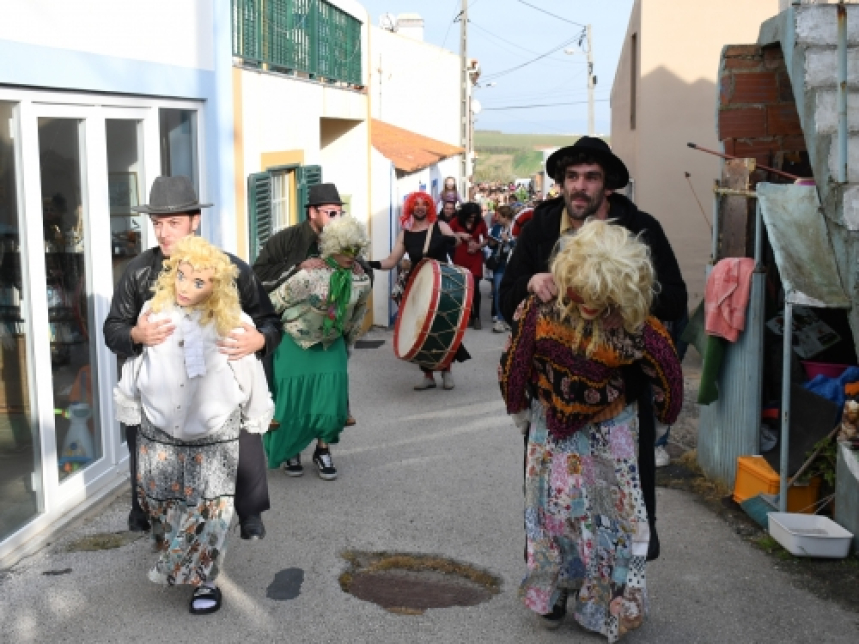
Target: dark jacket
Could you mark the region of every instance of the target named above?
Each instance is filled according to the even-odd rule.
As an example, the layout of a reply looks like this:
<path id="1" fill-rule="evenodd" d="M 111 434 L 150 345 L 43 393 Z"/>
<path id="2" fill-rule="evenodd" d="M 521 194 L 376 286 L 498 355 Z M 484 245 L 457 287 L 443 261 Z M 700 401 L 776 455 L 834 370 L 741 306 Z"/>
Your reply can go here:
<path id="1" fill-rule="evenodd" d="M 516 242 L 515 249 L 508 261 L 500 287 L 500 300 L 501 312 L 505 320 L 512 320 L 517 307 L 528 296 L 527 285 L 534 273 L 549 272 L 549 260 L 560 235 L 561 216 L 564 206 L 563 197 L 544 202 L 538 206 L 531 221 L 526 225 Z M 687 311 L 687 291 L 677 261 L 670 244 L 659 222 L 649 214 L 641 211 L 627 198 L 618 194 L 612 194 L 609 198 L 610 207 L 609 218 L 635 234 L 642 233 L 642 239 L 650 248 L 657 280 L 661 288 L 653 303 L 652 312 L 659 320 L 670 321 L 680 319 Z"/>
<path id="2" fill-rule="evenodd" d="M 314 250 L 314 245 L 318 240 L 318 236 L 307 220 L 301 223 L 291 226 L 278 232 L 266 242 L 253 266 L 254 271 L 267 293 L 271 293 L 281 284 L 298 271 L 299 265 L 311 256 Z M 374 282 L 374 273 L 364 258 L 360 257 L 355 259 L 368 275 L 372 286 Z"/>
<path id="3" fill-rule="evenodd" d="M 135 325 L 145 302 L 153 296 L 152 289 L 162 268 L 164 257 L 160 248 L 156 247 L 145 251 L 131 261 L 126 268 L 115 289 L 110 311 L 103 325 L 105 342 L 110 350 L 123 358 L 141 354 L 144 345 L 132 343 L 131 330 Z M 252 318 L 258 330 L 265 338 L 265 347 L 257 353 L 258 358 L 272 354 L 281 341 L 280 318 L 275 312 L 267 295 L 248 264 L 233 255 L 227 253 L 240 272 L 236 282 L 243 311 Z"/>
<path id="4" fill-rule="evenodd" d="M 253 266 L 254 271 L 267 293 L 272 292 L 278 286 L 296 272 L 298 266 L 309 257 L 318 237 L 309 220 L 304 221 L 280 231 L 267 240 Z"/>

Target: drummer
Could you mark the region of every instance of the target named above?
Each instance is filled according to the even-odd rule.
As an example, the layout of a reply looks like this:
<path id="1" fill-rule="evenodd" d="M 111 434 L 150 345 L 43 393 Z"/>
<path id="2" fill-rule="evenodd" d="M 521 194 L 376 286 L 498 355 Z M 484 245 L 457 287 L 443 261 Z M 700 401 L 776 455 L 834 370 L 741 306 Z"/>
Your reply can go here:
<path id="1" fill-rule="evenodd" d="M 425 192 L 417 191 L 407 195 L 400 220 L 402 229 L 389 256 L 383 260 L 369 262 L 370 267 L 379 270 L 390 270 L 396 267 L 408 252 L 411 267 L 415 267 L 423 258 L 430 258 L 447 264 L 449 250 L 460 242 L 446 222 L 437 221 L 436 206 L 432 197 Z M 418 383 L 414 386 L 414 390 L 424 390 L 436 388 L 436 381 L 432 370 L 421 366 L 422 375 Z M 400 274 L 392 296 L 399 306 L 409 280 L 412 268 Z M 449 365 L 442 373 L 442 385 L 445 390 L 452 390 L 455 386 Z M 461 344 L 455 356 L 455 361 L 462 362 L 471 357 Z"/>

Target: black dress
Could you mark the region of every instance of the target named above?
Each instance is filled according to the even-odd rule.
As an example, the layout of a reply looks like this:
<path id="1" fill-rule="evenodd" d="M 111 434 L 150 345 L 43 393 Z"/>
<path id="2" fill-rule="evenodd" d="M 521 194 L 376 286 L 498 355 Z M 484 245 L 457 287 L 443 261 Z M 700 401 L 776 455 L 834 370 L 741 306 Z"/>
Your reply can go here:
<path id="1" fill-rule="evenodd" d="M 437 224 L 432 226 L 432 235 L 426 256 L 422 253 L 426 242 L 427 230 L 416 232 L 405 230 L 403 243 L 408 254 L 413 268 L 426 257 L 446 264 L 448 260 L 448 254 L 453 238 L 445 235 Z M 463 362 L 472 358 L 461 342 L 453 359 L 457 362 Z M 411 276 L 411 271 L 401 276 L 403 285 L 402 292 L 405 293 L 405 288 Z"/>

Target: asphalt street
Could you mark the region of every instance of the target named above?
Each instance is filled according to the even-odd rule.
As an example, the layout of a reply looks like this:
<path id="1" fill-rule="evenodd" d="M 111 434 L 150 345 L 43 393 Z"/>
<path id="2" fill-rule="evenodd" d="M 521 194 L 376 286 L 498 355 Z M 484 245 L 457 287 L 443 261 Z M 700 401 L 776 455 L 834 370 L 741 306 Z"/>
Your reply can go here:
<path id="1" fill-rule="evenodd" d="M 68 544 L 86 535 L 124 530 L 128 499 L 121 496 L 63 533 L 47 547 L 0 574 L 0 642 L 271 642 L 601 642 L 605 639 L 581 630 L 569 616 L 560 631 L 543 632 L 516 596 L 522 573 L 522 439 L 505 415 L 496 382 L 496 367 L 504 336 L 490 332 L 487 312 L 483 331 L 468 330 L 465 342 L 474 359 L 454 368 L 456 389 L 416 392 L 411 388 L 420 375 L 416 366 L 394 359 L 391 332 L 374 329 L 365 339 L 385 341 L 379 348 L 356 350 L 350 363 L 351 403 L 359 424 L 346 430 L 332 452 L 341 476 L 333 483 L 320 480 L 309 467 L 302 478 L 289 478 L 279 471 L 268 472 L 273 509 L 264 516 L 269 535 L 261 542 L 242 542 L 235 530 L 219 582 L 225 596 L 222 611 L 209 617 L 188 615 L 189 587 L 167 588 L 150 583 L 145 575 L 155 558 L 145 537 L 120 548 L 88 552 L 67 552 Z M 859 617 L 792 585 L 791 578 L 686 492 L 659 489 L 658 502 L 662 557 L 647 568 L 651 616 L 643 627 L 622 640 L 632 643 L 859 642 Z M 502 592 L 487 602 L 470 608 L 433 609 L 422 615 L 398 615 L 342 592 L 337 578 L 347 566 L 340 553 L 351 550 L 439 554 L 486 570 L 502 578 Z M 293 580 L 293 593 L 273 592 L 277 574 Z"/>

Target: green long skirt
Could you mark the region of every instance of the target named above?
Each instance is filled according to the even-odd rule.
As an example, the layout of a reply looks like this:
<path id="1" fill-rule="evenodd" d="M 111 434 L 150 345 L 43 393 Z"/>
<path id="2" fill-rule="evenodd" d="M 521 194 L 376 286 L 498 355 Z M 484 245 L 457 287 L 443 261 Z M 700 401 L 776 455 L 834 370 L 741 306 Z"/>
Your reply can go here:
<path id="1" fill-rule="evenodd" d="M 338 443 L 347 415 L 348 378 L 347 373 L 347 357 L 342 336 L 325 350 L 320 344 L 304 350 L 288 334 L 284 334 L 281 342 L 273 358 L 273 373 L 272 392 L 275 403 L 274 418 L 281 424 L 277 430 L 266 433 L 263 438 L 269 468 L 277 468 L 288 459 L 300 453 L 316 438 L 326 443 Z"/>

